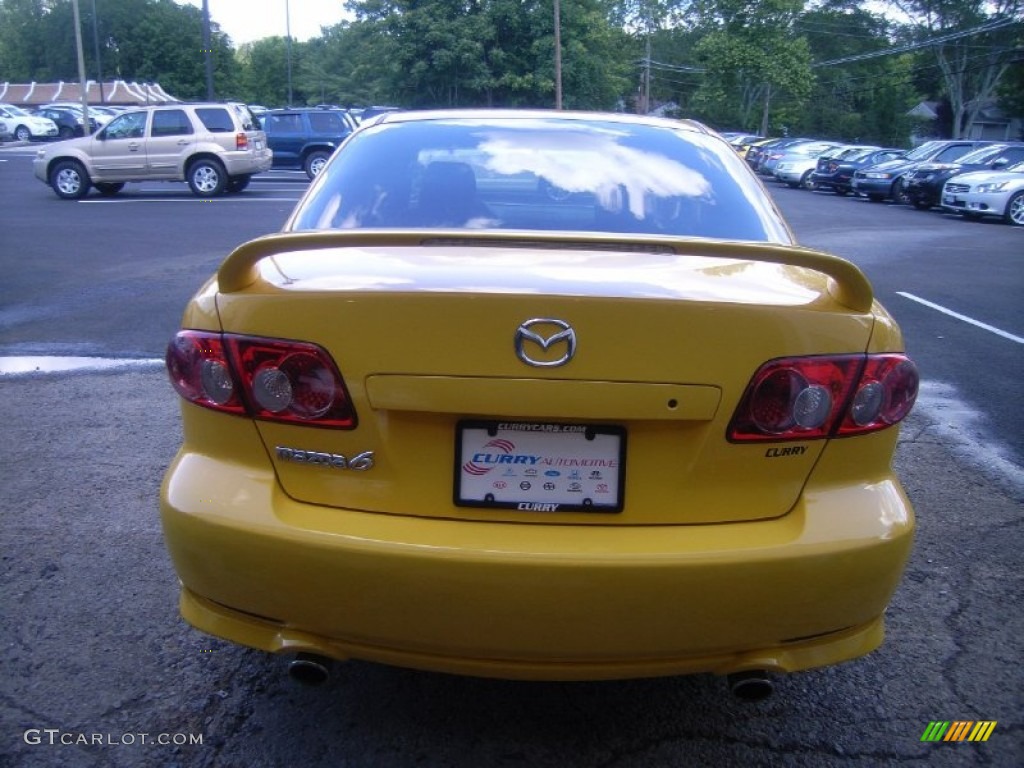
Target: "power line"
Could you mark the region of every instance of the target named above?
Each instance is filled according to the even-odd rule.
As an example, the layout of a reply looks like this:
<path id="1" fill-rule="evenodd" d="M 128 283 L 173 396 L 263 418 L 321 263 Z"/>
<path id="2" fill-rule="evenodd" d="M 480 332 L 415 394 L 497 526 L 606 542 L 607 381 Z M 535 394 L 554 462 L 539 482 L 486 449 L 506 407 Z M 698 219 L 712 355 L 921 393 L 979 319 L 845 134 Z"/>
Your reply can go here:
<path id="1" fill-rule="evenodd" d="M 1013 19 L 1005 19 L 991 22 L 975 28 L 953 33 L 928 40 L 887 49 L 875 52 L 855 55 L 822 62 L 812 63 L 810 67 L 814 68 L 842 64 L 917 50 L 941 44 L 966 37 L 993 31 L 1015 24 Z"/>
<path id="2" fill-rule="evenodd" d="M 856 62 L 901 53 L 909 52 L 938 45 L 967 37 L 994 31 L 1016 24 L 1012 18 L 993 21 L 971 29 L 951 33 L 927 40 L 903 45 L 872 52 L 853 55 L 836 59 L 812 63 L 810 68 L 816 68 Z M 703 74 L 707 72 L 706 68 L 687 65 L 676 65 L 644 58 L 638 62 L 641 66 L 668 71 Z"/>

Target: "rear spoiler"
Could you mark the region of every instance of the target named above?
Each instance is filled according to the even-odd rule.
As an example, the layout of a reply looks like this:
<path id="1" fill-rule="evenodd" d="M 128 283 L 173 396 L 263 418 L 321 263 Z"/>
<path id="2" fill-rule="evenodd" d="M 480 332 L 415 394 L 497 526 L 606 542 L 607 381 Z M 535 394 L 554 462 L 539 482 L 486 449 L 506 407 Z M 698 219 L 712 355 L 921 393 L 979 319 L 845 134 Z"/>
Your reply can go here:
<path id="1" fill-rule="evenodd" d="M 650 235 L 621 235 L 612 233 L 554 232 L 503 230 L 474 231 L 466 230 L 391 230 L 354 229 L 350 230 L 325 230 L 281 233 L 261 237 L 241 245 L 228 256 L 219 269 L 217 276 L 219 290 L 226 293 L 242 291 L 259 280 L 258 264 L 262 259 L 282 253 L 322 249 L 352 247 L 510 247 L 650 252 L 765 262 L 806 268 L 828 275 L 828 292 L 839 304 L 858 312 L 869 312 L 872 306 L 873 293 L 870 283 L 857 266 L 839 257 L 797 246 L 736 241 L 719 241 L 700 239 L 681 239 Z"/>

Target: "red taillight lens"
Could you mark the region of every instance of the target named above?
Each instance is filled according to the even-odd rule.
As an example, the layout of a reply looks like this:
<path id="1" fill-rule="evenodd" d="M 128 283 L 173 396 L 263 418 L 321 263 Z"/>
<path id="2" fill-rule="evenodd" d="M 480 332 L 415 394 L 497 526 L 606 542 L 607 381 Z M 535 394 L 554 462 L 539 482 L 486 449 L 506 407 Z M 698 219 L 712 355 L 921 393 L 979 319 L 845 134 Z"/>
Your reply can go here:
<path id="1" fill-rule="evenodd" d="M 346 429 L 353 429 L 357 423 L 356 415 L 342 378 L 330 356 L 320 347 L 311 343 L 183 330 L 172 341 L 168 351 L 168 369 L 176 390 L 189 401 L 203 406 L 267 420 Z M 210 350 L 208 357 L 203 357 L 202 350 Z"/>
<path id="2" fill-rule="evenodd" d="M 248 150 L 248 137 L 246 133 L 242 132 L 236 134 L 236 150 Z"/>
<path id="3" fill-rule="evenodd" d="M 193 403 L 218 410 L 241 414 L 244 410 L 235 385 L 220 334 L 191 331 L 185 331 L 176 335 L 169 344 L 166 356 L 166 364 L 172 385 L 182 397 Z"/>
<path id="4" fill-rule="evenodd" d="M 727 437 L 732 442 L 803 440 L 858 434 L 884 428 L 902 420 L 910 410 L 916 397 L 918 378 L 914 364 L 903 354 L 849 355 L 777 359 L 764 364 L 755 374 L 741 400 L 728 430 Z"/>
<path id="5" fill-rule="evenodd" d="M 916 367 L 912 361 L 901 355 L 869 356 L 859 384 L 845 418 L 838 431 L 839 436 L 857 434 L 883 428 L 901 421 L 910 411 L 916 399 L 919 383 L 919 378 Z"/>

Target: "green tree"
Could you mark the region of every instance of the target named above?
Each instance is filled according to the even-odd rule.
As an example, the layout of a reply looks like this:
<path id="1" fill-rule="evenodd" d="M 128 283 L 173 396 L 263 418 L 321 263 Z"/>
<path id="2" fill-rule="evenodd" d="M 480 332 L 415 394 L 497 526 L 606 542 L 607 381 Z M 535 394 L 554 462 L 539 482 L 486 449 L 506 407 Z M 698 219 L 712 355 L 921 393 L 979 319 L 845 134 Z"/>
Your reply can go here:
<path id="1" fill-rule="evenodd" d="M 4 80 L 16 82 L 32 80 L 36 74 L 46 72 L 44 33 L 45 21 L 44 16 L 49 10 L 49 4 L 43 0 L 0 0 L 0 72 Z"/>
<path id="2" fill-rule="evenodd" d="M 97 32 L 100 44 L 100 62 L 105 79 L 116 77 L 138 82 L 159 82 L 170 95 L 186 99 L 205 98 L 205 66 L 202 45 L 202 13 L 191 5 L 180 5 L 171 0 L 95 0 Z M 71 0 L 0 0 L 0 67 L 6 80 L 45 81 L 78 79 L 77 57 Z M 235 65 L 229 39 L 214 25 L 211 43 L 215 64 L 215 87 L 219 95 L 229 95 L 235 87 Z M 80 6 L 87 78 L 95 79 L 98 69 L 92 40 L 92 3 L 81 2 Z"/>
<path id="3" fill-rule="evenodd" d="M 705 79 L 694 98 L 693 105 L 699 116 L 713 124 L 733 126 L 762 133 L 783 131 L 798 121 L 813 87 L 810 51 L 806 39 L 794 31 L 794 25 L 803 9 L 803 0 L 698 0 L 693 7 L 693 15 L 706 33 L 695 48 L 695 54 L 706 70 Z"/>
<path id="4" fill-rule="evenodd" d="M 891 145 L 906 145 L 911 133 L 911 120 L 905 115 L 919 99 L 912 82 L 911 69 L 912 57 L 889 55 L 893 24 L 883 16 L 871 12 L 854 0 L 833 0 L 801 15 L 795 27 L 808 41 L 816 75 L 814 94 L 795 129 L 802 134 Z"/>
<path id="5" fill-rule="evenodd" d="M 358 0 L 349 4 L 358 21 L 379 34 L 383 56 L 377 58 L 387 77 L 391 100 L 406 106 L 552 106 L 554 101 L 554 31 L 552 6 L 549 0 Z M 612 23 L 614 7 L 609 0 L 562 0 L 563 89 L 565 106 L 580 108 L 610 108 L 628 85 L 629 53 L 625 32 Z"/>
<path id="6" fill-rule="evenodd" d="M 277 106 L 289 105 L 288 82 L 288 42 L 285 37 L 275 36 L 244 44 L 237 50 L 236 59 L 239 67 L 238 84 L 238 97 L 250 103 Z M 299 74 L 305 60 L 306 44 L 292 40 L 291 47 L 292 88 L 292 105 L 308 104 L 307 94 Z"/>
<path id="7" fill-rule="evenodd" d="M 895 4 L 911 19 L 915 37 L 928 49 L 941 74 L 941 82 L 952 112 L 952 133 L 954 138 L 969 135 L 979 112 L 993 101 L 1003 77 L 1020 52 L 1014 46 L 1019 44 L 1021 26 L 1024 21 L 1024 0 L 894 0 Z"/>

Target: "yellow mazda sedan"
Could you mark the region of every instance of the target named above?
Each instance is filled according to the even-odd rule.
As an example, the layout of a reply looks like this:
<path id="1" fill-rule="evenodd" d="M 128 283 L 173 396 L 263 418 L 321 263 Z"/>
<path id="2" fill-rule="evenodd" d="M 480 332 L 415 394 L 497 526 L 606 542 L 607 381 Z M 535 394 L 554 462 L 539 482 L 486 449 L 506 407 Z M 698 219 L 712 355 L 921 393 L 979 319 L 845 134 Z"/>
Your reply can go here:
<path id="1" fill-rule="evenodd" d="M 712 673 L 728 676 L 735 693 L 752 699 L 769 694 L 773 675 L 838 663 L 873 651 L 883 639 L 883 616 L 911 549 L 914 513 L 891 467 L 899 424 L 914 404 L 919 379 L 896 326 L 857 267 L 832 255 L 801 248 L 754 175 L 724 140 L 697 123 L 592 113 L 493 111 L 390 113 L 360 128 L 342 145 L 280 232 L 239 246 L 191 301 L 166 355 L 170 378 L 182 401 L 184 442 L 163 483 L 161 505 L 166 542 L 182 584 L 180 612 L 196 629 L 237 643 L 290 657 L 292 675 L 309 683 L 325 679 L 331 659 L 357 659 L 460 674 L 525 679 L 574 680 Z"/>

